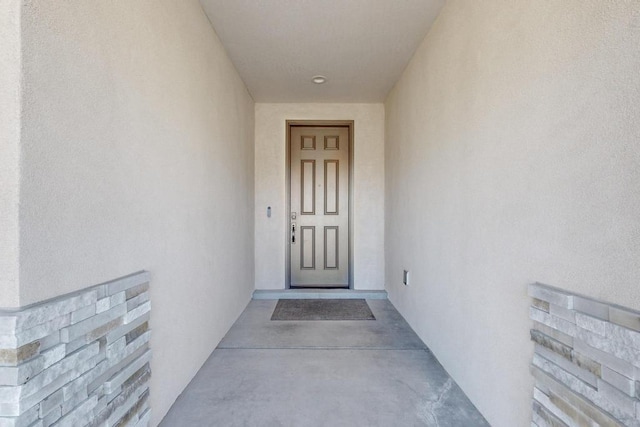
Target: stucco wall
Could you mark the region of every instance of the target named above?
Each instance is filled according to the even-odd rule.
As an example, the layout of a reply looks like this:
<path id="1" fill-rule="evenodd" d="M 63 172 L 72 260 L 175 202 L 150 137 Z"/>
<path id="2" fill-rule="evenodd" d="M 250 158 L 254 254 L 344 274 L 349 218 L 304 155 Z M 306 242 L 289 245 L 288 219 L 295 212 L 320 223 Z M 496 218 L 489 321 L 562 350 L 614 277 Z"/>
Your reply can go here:
<path id="1" fill-rule="evenodd" d="M 27 304 L 144 269 L 151 273 L 153 373 L 151 399 L 155 424 L 159 421 L 246 305 L 253 289 L 253 149 L 254 104 L 196 0 L 141 0 L 130 2 L 89 2 L 82 0 L 59 2 L 38 0 L 26 2 L 23 11 L 23 41 L 24 75 L 20 218 L 21 228 L 21 304 Z"/>
<path id="2" fill-rule="evenodd" d="M 353 221 L 354 281 L 355 289 L 384 289 L 384 106 L 380 104 L 270 104 L 256 103 L 255 130 L 255 251 L 256 289 L 285 289 L 285 259 L 287 230 L 286 195 L 286 120 L 354 120 L 354 152 Z M 272 218 L 267 218 L 267 206 L 272 206 Z"/>
<path id="3" fill-rule="evenodd" d="M 527 283 L 538 281 L 640 310 L 640 54 L 640 2 L 587 0 L 547 1 L 450 0 L 386 102 L 386 284 L 390 298 L 492 425 L 509 427 L 530 425 L 532 380 L 528 367 L 534 350 L 529 338 Z M 402 286 L 402 268 L 411 270 L 410 286 Z"/>
<path id="4" fill-rule="evenodd" d="M 19 270 L 18 266 L 19 250 L 18 220 L 19 170 L 20 104 L 20 0 L 0 0 L 0 169 L 0 307 L 14 307 L 19 305 L 19 295 L 18 282 Z"/>

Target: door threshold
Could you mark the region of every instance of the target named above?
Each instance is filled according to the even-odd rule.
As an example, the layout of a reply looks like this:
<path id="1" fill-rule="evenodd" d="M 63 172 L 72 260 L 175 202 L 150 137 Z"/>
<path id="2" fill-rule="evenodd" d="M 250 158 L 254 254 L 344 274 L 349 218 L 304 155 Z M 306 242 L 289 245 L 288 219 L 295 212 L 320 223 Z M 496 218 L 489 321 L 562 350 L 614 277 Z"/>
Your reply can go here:
<path id="1" fill-rule="evenodd" d="M 364 290 L 342 289 L 305 289 L 292 289 L 270 290 L 255 290 L 253 294 L 253 300 L 297 299 L 361 299 L 382 300 L 387 299 L 387 292 L 383 290 Z"/>
<path id="2" fill-rule="evenodd" d="M 290 289 L 294 290 L 309 289 L 313 289 L 340 290 L 349 290 L 349 289 L 348 285 L 338 285 L 334 286 L 326 285 L 306 285 L 304 286 L 291 286 Z"/>

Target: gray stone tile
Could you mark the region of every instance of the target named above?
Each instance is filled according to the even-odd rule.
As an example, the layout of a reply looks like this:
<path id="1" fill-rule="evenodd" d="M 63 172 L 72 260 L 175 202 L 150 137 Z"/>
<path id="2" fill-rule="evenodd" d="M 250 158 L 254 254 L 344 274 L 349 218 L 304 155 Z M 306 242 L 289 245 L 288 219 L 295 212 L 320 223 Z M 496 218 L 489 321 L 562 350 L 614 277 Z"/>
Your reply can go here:
<path id="1" fill-rule="evenodd" d="M 15 334 L 18 318 L 17 314 L 0 314 L 0 335 L 11 335 Z"/>
<path id="2" fill-rule="evenodd" d="M 148 350 L 148 346 L 145 345 L 128 355 L 123 354 L 119 356 L 119 358 L 115 360 L 106 360 L 106 366 L 94 374 L 96 374 L 92 382 L 88 384 L 88 391 L 91 393 L 97 388 L 102 386 L 104 382 L 123 369 Z"/>
<path id="3" fill-rule="evenodd" d="M 558 306 L 554 304 L 550 304 L 549 307 L 548 313 L 556 317 L 563 319 L 572 323 L 576 323 L 576 313 L 574 310 L 563 308 L 565 307 Z"/>
<path id="4" fill-rule="evenodd" d="M 14 417 L 0 418 L 0 427 L 29 427 L 39 419 L 39 406 L 36 405 L 32 408 L 18 417 Z"/>
<path id="5" fill-rule="evenodd" d="M 533 395 L 534 401 L 538 403 L 553 415 L 556 419 L 560 421 L 566 425 L 571 425 L 572 423 L 571 417 L 567 414 L 561 409 L 553 402 L 551 400 L 549 396 L 543 393 L 538 389 L 534 387 L 534 391 Z"/>
<path id="6" fill-rule="evenodd" d="M 633 402 L 629 403 L 629 399 L 625 400 L 621 392 L 618 392 L 612 387 L 607 388 L 605 383 L 599 385 L 598 389 L 596 389 L 549 361 L 534 353 L 533 363 L 534 367 L 553 377 L 577 394 L 584 396 L 595 404 L 611 414 L 617 419 L 629 426 L 635 426 L 639 425 L 633 414 L 629 412 L 629 404 L 633 409 Z M 603 385 L 604 392 L 599 389 Z"/>
<path id="7" fill-rule="evenodd" d="M 557 406 L 561 406 L 561 400 L 566 402 L 596 422 L 603 427 L 620 427 L 620 424 L 596 406 L 590 401 L 577 394 L 565 385 L 554 379 L 546 373 L 532 365 L 531 371 L 536 380 L 536 387 L 541 388 L 542 385 L 549 390 L 547 394 L 552 402 Z M 534 420 L 536 418 L 534 412 Z"/>
<path id="8" fill-rule="evenodd" d="M 96 290 L 87 290 L 81 291 L 76 295 L 70 296 L 63 296 L 58 299 L 55 299 L 41 305 L 36 305 L 19 312 L 18 316 L 17 327 L 23 331 L 48 322 L 52 319 L 58 318 L 64 316 L 96 302 L 97 294 Z"/>
<path id="9" fill-rule="evenodd" d="M 130 332 L 127 333 L 124 337 L 127 345 L 136 340 L 141 336 L 145 334 L 149 331 L 149 326 L 148 322 L 146 322 L 141 325 L 137 327 Z"/>
<path id="10" fill-rule="evenodd" d="M 149 283 L 144 283 L 142 284 L 126 290 L 125 293 L 126 299 L 127 301 L 136 297 L 144 293 L 148 293 L 149 287 Z"/>
<path id="11" fill-rule="evenodd" d="M 71 324 L 74 324 L 86 319 L 96 314 L 96 304 L 91 305 L 87 306 L 80 309 L 71 313 Z"/>
<path id="12" fill-rule="evenodd" d="M 540 300 L 536 298 L 532 298 L 532 306 L 536 308 L 545 312 L 549 313 L 550 309 L 550 304 L 549 302 Z"/>
<path id="13" fill-rule="evenodd" d="M 69 327 L 61 329 L 61 340 L 66 343 L 68 343 L 83 336 L 88 333 L 126 314 L 126 304 L 121 304 L 121 305 L 114 307 L 109 310 L 87 319 Z"/>
<path id="14" fill-rule="evenodd" d="M 110 299 L 110 307 L 113 307 L 123 303 L 126 301 L 126 295 L 125 291 L 123 291 L 118 293 L 111 296 Z"/>
<path id="15" fill-rule="evenodd" d="M 598 377 L 596 375 L 581 367 L 569 360 L 546 348 L 536 344 L 535 353 L 554 363 L 578 378 L 594 387 L 597 387 L 597 381 Z"/>
<path id="16" fill-rule="evenodd" d="M 542 427 L 566 427 L 568 426 L 556 417 L 550 412 L 546 410 L 543 405 L 538 402 L 534 400 L 532 409 L 533 413 L 533 422 Z"/>
<path id="17" fill-rule="evenodd" d="M 598 394 L 614 405 L 617 411 L 623 411 L 631 417 L 635 417 L 635 403 L 633 399 L 608 383 L 602 380 L 598 380 Z M 640 425 L 640 421 L 636 420 L 636 425 Z M 603 408 L 607 409 L 604 405 Z"/>
<path id="18" fill-rule="evenodd" d="M 87 341 L 86 336 L 82 336 L 69 343 L 65 344 L 64 344 L 66 349 L 66 353 L 70 354 L 74 352 L 87 345 Z"/>
<path id="19" fill-rule="evenodd" d="M 140 415 L 138 422 L 135 425 L 135 427 L 145 427 L 149 425 L 151 414 L 151 410 L 149 409 L 144 412 L 144 413 Z"/>
<path id="20" fill-rule="evenodd" d="M 558 330 L 563 333 L 572 337 L 576 337 L 576 325 L 573 323 L 558 317 L 549 314 L 545 312 L 532 307 L 530 307 L 530 318 L 535 321 L 543 324 L 551 328 Z"/>
<path id="21" fill-rule="evenodd" d="M 625 308 L 616 306 L 610 306 L 609 309 L 609 318 L 610 322 L 635 330 L 640 332 L 640 312 Z"/>
<path id="22" fill-rule="evenodd" d="M 38 325 L 26 330 L 20 330 L 17 334 L 9 336 L 0 336 L 0 348 L 17 348 L 36 341 L 55 333 L 60 329 L 70 324 L 71 320 L 71 314 L 69 313 L 44 323 Z"/>
<path id="23" fill-rule="evenodd" d="M 634 375 L 634 366 L 629 363 L 628 362 L 618 358 L 613 355 L 586 344 L 580 340 L 576 340 L 574 344 L 574 351 L 581 355 L 585 356 L 599 363 L 610 367 L 618 372 L 630 377 Z"/>
<path id="24" fill-rule="evenodd" d="M 31 401 L 34 404 L 41 401 L 45 397 L 57 390 L 61 386 L 82 375 L 84 372 L 82 368 L 84 363 L 86 362 L 98 353 L 98 345 L 95 343 L 69 356 L 33 378 L 25 385 L 19 387 L 19 395 L 25 399 L 20 402 L 25 404 L 27 409 L 34 405 L 27 404 Z M 61 378 L 65 378 L 65 381 L 58 385 Z M 43 396 L 39 398 L 36 396 Z"/>
<path id="25" fill-rule="evenodd" d="M 551 392 L 549 398 L 550 402 L 564 413 L 573 421 L 568 425 L 589 426 L 593 426 L 595 421 L 599 427 L 620 427 L 619 423 L 591 404 L 587 400 L 583 399 L 572 393 L 559 393 Z"/>
<path id="26" fill-rule="evenodd" d="M 142 304 L 148 301 L 149 301 L 149 292 L 144 292 L 136 296 L 126 300 L 127 304 L 127 311 L 131 311 Z"/>
<path id="27" fill-rule="evenodd" d="M 44 399 L 40 404 L 40 418 L 44 418 L 53 410 L 61 406 L 64 400 L 62 389 L 59 389 L 51 395 Z"/>
<path id="28" fill-rule="evenodd" d="M 636 331 L 610 323 L 606 324 L 606 335 L 610 340 L 623 343 L 625 345 L 636 349 L 640 349 L 640 333 Z"/>
<path id="29" fill-rule="evenodd" d="M 577 312 L 575 316 L 577 326 L 604 337 L 606 334 L 606 322 L 594 317 Z"/>
<path id="30" fill-rule="evenodd" d="M 66 354 L 64 343 L 59 345 L 40 354 L 41 355 L 20 365 L 11 367 L 0 367 L 0 386 L 16 386 L 24 384 L 28 379 L 32 378 L 41 372 L 64 358 Z"/>
<path id="31" fill-rule="evenodd" d="M 640 367 L 640 350 L 627 346 L 621 342 L 608 339 L 592 333 L 588 331 L 580 329 L 578 332 L 578 338 L 589 346 L 594 347 L 602 351 L 625 361 L 637 367 Z M 573 343 L 575 345 L 577 341 Z"/>
<path id="32" fill-rule="evenodd" d="M 91 396 L 87 400 L 70 412 L 57 422 L 56 427 L 72 427 L 86 424 L 86 417 L 93 409 L 97 404 L 97 396 Z"/>
<path id="33" fill-rule="evenodd" d="M 112 377 L 104 383 L 104 392 L 107 394 L 111 394 L 127 380 L 151 360 L 151 351 L 148 351 L 145 353 Z"/>
<path id="34" fill-rule="evenodd" d="M 571 294 L 558 288 L 545 285 L 539 283 L 529 284 L 528 291 L 530 297 L 540 300 L 568 309 L 573 309 L 574 296 Z"/>
<path id="35" fill-rule="evenodd" d="M 129 416 L 137 411 L 140 407 L 146 403 L 149 393 L 148 385 L 145 384 L 134 391 L 129 398 L 118 406 L 110 416 L 107 421 L 109 425 L 125 425 Z"/>
<path id="36" fill-rule="evenodd" d="M 113 343 L 122 337 L 131 332 L 145 323 L 149 322 L 150 317 L 150 313 L 145 313 L 145 314 L 136 319 L 129 323 L 123 325 L 113 330 L 106 335 L 107 344 Z"/>
<path id="37" fill-rule="evenodd" d="M 108 403 L 106 392 L 119 392 L 110 399 L 118 402 L 106 417 L 96 423 L 102 427 L 118 425 L 122 427 L 148 423 L 148 381 L 150 377 L 149 312 L 148 273 L 140 273 L 16 310 L 0 310 L 0 427 L 64 427 L 85 425 L 96 420 L 97 415 L 106 411 Z M 106 334 L 121 340 L 116 345 L 109 343 Z M 127 295 L 135 295 L 128 302 Z M 139 416 L 146 413 L 146 421 Z"/>
<path id="38" fill-rule="evenodd" d="M 60 339 L 60 335 L 59 331 L 57 331 L 52 334 L 39 340 L 40 344 L 40 351 L 42 352 L 53 347 L 58 345 L 61 341 Z"/>
<path id="39" fill-rule="evenodd" d="M 146 271 L 140 271 L 142 272 L 135 273 L 115 280 L 104 284 L 106 287 L 106 293 L 110 296 L 115 294 L 135 287 L 145 283 L 148 283 L 150 279 L 150 274 Z"/>
<path id="40" fill-rule="evenodd" d="M 10 348 L 6 349 L 0 348 L 0 365 L 9 366 L 14 366 L 27 360 L 39 354 L 41 345 L 40 342 L 36 341 L 22 346 L 18 348 Z"/>
<path id="41" fill-rule="evenodd" d="M 96 305 L 96 313 L 101 313 L 107 311 L 110 307 L 111 309 L 111 302 L 110 297 L 106 297 L 97 301 Z"/>
<path id="42" fill-rule="evenodd" d="M 586 356 L 575 350 L 573 350 L 571 356 L 571 361 L 578 366 L 583 369 L 584 369 L 598 377 L 602 377 L 602 364 Z"/>
<path id="43" fill-rule="evenodd" d="M 62 412 L 61 407 L 59 407 L 54 410 L 50 412 L 47 416 L 42 419 L 43 425 L 43 427 L 48 427 L 52 425 L 62 417 Z"/>
<path id="44" fill-rule="evenodd" d="M 609 319 L 609 306 L 608 304 L 593 300 L 589 298 L 578 296 L 574 297 L 574 309 L 588 315 L 602 319 L 608 321 Z"/>
<path id="45" fill-rule="evenodd" d="M 85 373 L 79 377 L 68 383 L 63 386 L 62 389 L 65 400 L 68 400 L 78 393 L 83 390 L 87 390 L 88 384 L 93 381 L 106 370 L 108 365 L 106 361 L 102 360 L 97 357 L 90 362 L 95 366 L 95 368 Z"/>
<path id="46" fill-rule="evenodd" d="M 635 397 L 636 393 L 636 388 L 635 381 L 623 375 L 618 373 L 611 369 L 603 365 L 602 370 L 602 380 L 615 387 L 627 395 L 631 397 Z"/>
<path id="47" fill-rule="evenodd" d="M 62 407 L 62 413 L 63 417 L 74 410 L 78 407 L 89 397 L 86 389 L 82 389 L 75 394 L 71 396 L 63 402 Z"/>
<path id="48" fill-rule="evenodd" d="M 534 326 L 533 329 L 538 331 L 570 347 L 573 347 L 573 337 L 559 331 L 550 327 L 539 322 L 533 321 Z"/>
<path id="49" fill-rule="evenodd" d="M 568 360 L 571 360 L 572 348 L 536 330 L 531 330 L 530 333 L 531 339 L 538 345 L 544 347 L 553 352 L 563 357 Z"/>
<path id="50" fill-rule="evenodd" d="M 124 324 L 128 324 L 142 316 L 146 313 L 150 312 L 151 308 L 151 303 L 152 302 L 148 301 L 130 311 L 125 315 L 124 320 Z"/>

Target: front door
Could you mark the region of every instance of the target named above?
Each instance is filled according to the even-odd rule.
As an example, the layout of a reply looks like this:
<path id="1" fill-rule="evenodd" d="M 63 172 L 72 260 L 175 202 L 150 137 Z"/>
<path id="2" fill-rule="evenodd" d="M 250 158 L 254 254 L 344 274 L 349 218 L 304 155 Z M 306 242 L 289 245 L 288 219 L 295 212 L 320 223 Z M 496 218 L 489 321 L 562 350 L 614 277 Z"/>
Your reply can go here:
<path id="1" fill-rule="evenodd" d="M 349 287 L 349 143 L 350 132 L 348 126 L 290 126 L 290 239 L 290 283 L 292 287 Z"/>

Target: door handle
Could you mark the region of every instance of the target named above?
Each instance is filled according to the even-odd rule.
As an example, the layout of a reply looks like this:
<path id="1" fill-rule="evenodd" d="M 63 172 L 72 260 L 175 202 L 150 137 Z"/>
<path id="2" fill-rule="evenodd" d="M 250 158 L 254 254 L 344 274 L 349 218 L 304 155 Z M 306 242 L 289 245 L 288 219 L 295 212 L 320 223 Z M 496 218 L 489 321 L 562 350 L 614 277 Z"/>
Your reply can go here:
<path id="1" fill-rule="evenodd" d="M 296 226 L 294 222 L 292 225 L 291 238 L 292 245 L 293 244 L 295 244 L 295 236 Z"/>

